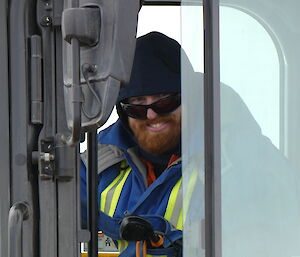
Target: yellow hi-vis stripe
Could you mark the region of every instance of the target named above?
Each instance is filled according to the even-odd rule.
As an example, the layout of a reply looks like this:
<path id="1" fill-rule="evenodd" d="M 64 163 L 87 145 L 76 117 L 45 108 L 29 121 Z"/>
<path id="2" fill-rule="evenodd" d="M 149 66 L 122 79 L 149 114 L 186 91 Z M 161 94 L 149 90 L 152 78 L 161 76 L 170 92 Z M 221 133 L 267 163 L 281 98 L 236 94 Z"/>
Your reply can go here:
<path id="1" fill-rule="evenodd" d="M 118 249 L 120 252 L 124 251 L 127 247 L 129 243 L 127 242 L 129 241 L 121 240 L 117 240 L 118 244 Z"/>
<path id="2" fill-rule="evenodd" d="M 120 195 L 124 184 L 131 170 L 131 168 L 129 167 L 124 171 L 123 169 L 123 174 L 125 171 L 125 174 L 121 181 L 120 182 L 117 186 L 114 192 L 111 203 L 108 215 L 112 217 L 115 211 Z"/>
<path id="3" fill-rule="evenodd" d="M 118 183 L 118 182 L 123 175 L 124 173 L 123 169 L 120 173 L 113 181 L 101 194 L 101 204 L 100 209 L 103 213 L 105 211 L 105 207 L 107 195 L 111 188 Z"/>
<path id="4" fill-rule="evenodd" d="M 176 227 L 177 229 L 182 230 L 183 230 L 183 215 L 182 208 L 181 208 L 178 220 Z"/>
<path id="5" fill-rule="evenodd" d="M 175 205 L 177 198 L 180 187 L 182 182 L 182 178 L 181 177 L 173 188 L 172 190 L 169 198 L 167 208 L 164 217 L 166 220 L 170 221 L 172 216 Z"/>
<path id="6" fill-rule="evenodd" d="M 193 192 L 197 181 L 198 173 L 197 175 L 197 170 L 194 170 L 192 173 L 190 178 L 189 179 L 187 188 L 186 192 L 187 191 L 185 199 L 183 202 L 183 210 L 184 210 L 183 214 L 181 218 L 182 218 L 184 224 L 186 218 L 187 212 L 190 206 L 190 203 L 192 195 Z"/>

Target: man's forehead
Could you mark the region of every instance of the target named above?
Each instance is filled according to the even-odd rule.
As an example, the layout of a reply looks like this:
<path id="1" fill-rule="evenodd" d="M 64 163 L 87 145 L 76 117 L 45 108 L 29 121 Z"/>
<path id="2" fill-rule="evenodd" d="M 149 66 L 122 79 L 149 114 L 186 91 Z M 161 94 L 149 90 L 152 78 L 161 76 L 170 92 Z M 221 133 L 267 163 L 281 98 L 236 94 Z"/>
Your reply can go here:
<path id="1" fill-rule="evenodd" d="M 170 93 L 163 93 L 159 94 L 147 95 L 138 96 L 134 96 L 127 99 L 129 102 L 137 100 L 142 100 L 148 98 L 160 98 L 170 95 Z"/>

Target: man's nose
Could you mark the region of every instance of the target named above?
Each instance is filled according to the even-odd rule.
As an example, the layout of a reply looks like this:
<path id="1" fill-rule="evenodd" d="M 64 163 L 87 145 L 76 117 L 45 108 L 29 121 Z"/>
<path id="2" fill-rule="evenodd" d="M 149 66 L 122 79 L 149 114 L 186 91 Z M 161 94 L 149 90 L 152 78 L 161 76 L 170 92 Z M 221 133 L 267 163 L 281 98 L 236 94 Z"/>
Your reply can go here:
<path id="1" fill-rule="evenodd" d="M 157 113 L 150 108 L 148 108 L 147 111 L 147 119 L 151 120 L 155 119 L 158 115 Z"/>

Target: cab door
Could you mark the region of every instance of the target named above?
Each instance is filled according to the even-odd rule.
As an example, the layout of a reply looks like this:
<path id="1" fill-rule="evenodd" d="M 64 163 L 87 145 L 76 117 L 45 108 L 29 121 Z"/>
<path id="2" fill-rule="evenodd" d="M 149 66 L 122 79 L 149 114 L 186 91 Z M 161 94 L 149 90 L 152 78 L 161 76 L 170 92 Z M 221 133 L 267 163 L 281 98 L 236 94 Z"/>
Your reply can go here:
<path id="1" fill-rule="evenodd" d="M 295 132 L 299 126 L 298 107 L 299 74 L 298 70 L 299 40 L 298 18 L 296 14 L 299 7 L 298 1 L 288 1 L 283 5 L 277 1 L 237 1 L 226 0 L 216 4 L 214 9 L 212 0 L 209 15 L 213 16 L 213 29 L 208 31 L 207 23 L 204 24 L 205 36 L 195 43 L 200 32 L 192 29 L 201 16 L 201 9 L 194 16 L 189 12 L 182 12 L 183 43 L 194 46 L 192 51 L 199 60 L 203 41 L 219 38 L 219 44 L 212 42 L 211 49 L 204 47 L 204 78 L 198 78 L 197 83 L 193 83 L 188 72 L 183 70 L 183 127 L 183 145 L 184 183 L 185 231 L 184 250 L 185 256 L 259 256 L 300 256 L 298 240 L 300 235 L 299 172 L 298 156 L 299 152 L 299 136 Z M 220 65 L 208 64 L 207 55 L 214 62 L 218 61 L 218 50 Z M 204 22 L 207 14 L 204 3 Z M 207 77 L 213 72 L 210 84 Z M 201 73 L 201 64 L 196 67 Z"/>

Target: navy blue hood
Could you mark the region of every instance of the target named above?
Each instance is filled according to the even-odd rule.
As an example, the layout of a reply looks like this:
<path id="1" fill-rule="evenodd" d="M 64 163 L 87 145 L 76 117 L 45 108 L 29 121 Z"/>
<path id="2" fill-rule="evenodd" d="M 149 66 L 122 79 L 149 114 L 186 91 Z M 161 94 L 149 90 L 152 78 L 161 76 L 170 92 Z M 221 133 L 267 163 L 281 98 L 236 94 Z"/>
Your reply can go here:
<path id="1" fill-rule="evenodd" d="M 120 106 L 120 102 L 130 97 L 138 96 L 181 92 L 181 58 L 184 58 L 184 62 L 192 72 L 193 69 L 185 53 L 178 42 L 159 32 L 151 32 L 138 38 L 136 44 L 135 56 L 129 84 L 121 88 L 120 90 L 116 107 L 120 119 L 125 128 L 130 131 L 128 124 L 128 117 L 122 110 Z"/>
<path id="2" fill-rule="evenodd" d="M 165 93 L 181 92 L 180 53 L 181 47 L 179 43 L 173 39 L 170 38 L 159 32 L 151 32 L 138 38 L 137 40 L 134 61 L 129 84 L 121 88 L 119 93 L 118 102 L 133 96 L 150 95 Z"/>
<path id="3" fill-rule="evenodd" d="M 130 97 L 137 96 L 174 93 L 181 93 L 181 55 L 188 60 L 179 43 L 163 34 L 158 32 L 151 32 L 138 38 L 136 44 L 135 56 L 129 84 L 121 88 L 120 91 L 117 104 L 117 111 L 123 127 L 127 131 L 130 138 L 134 141 L 136 141 L 128 125 L 128 116 L 121 109 L 120 102 Z M 139 148 L 139 153 L 153 164 L 158 175 L 164 170 L 172 154 L 182 155 L 180 143 L 177 148 L 160 156 L 152 156 Z M 192 69 L 189 60 L 187 65 Z"/>

